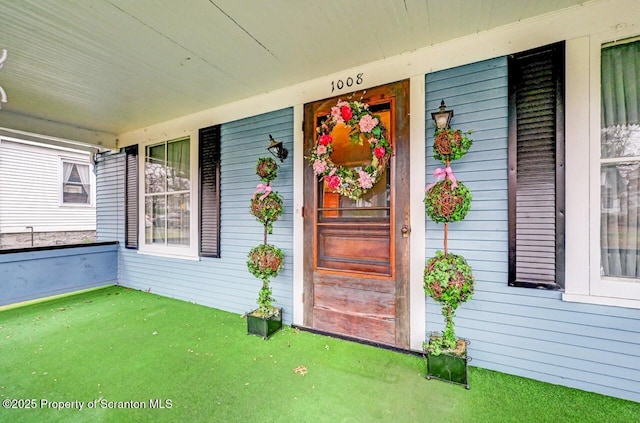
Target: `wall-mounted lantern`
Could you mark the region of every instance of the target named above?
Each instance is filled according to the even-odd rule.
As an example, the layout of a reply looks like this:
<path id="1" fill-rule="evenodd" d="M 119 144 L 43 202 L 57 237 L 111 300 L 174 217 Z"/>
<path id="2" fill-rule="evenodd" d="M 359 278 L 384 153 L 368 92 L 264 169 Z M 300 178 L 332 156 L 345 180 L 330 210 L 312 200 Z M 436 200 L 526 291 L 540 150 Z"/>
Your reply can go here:
<path id="1" fill-rule="evenodd" d="M 271 134 L 269 135 L 270 141 L 270 145 L 267 149 L 274 157 L 278 158 L 282 163 L 288 156 L 288 150 L 284 147 L 282 142 L 277 141 L 273 138 Z"/>
<path id="2" fill-rule="evenodd" d="M 454 114 L 452 110 L 446 110 L 445 102 L 442 99 L 438 112 L 432 112 L 431 114 L 434 121 L 437 129 L 447 129 Z"/>

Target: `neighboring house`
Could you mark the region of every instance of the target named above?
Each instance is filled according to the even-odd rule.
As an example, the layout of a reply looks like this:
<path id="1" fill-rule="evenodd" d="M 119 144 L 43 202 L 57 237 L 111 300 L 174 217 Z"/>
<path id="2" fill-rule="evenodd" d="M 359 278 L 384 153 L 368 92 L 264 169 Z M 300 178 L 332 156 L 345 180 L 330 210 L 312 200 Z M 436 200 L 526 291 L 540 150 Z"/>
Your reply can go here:
<path id="1" fill-rule="evenodd" d="M 2 136 L 0 140 L 0 249 L 7 249 L 83 243 L 95 241 L 96 216 L 95 195 L 96 190 L 94 168 L 89 152 Z"/>

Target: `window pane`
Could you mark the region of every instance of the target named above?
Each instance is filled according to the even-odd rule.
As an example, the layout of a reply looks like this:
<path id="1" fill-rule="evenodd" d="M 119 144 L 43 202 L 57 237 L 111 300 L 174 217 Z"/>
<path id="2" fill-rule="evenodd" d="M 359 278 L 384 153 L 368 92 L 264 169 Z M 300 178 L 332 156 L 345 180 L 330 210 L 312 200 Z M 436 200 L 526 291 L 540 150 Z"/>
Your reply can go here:
<path id="1" fill-rule="evenodd" d="M 166 234 L 166 201 L 164 195 L 146 196 L 145 203 L 145 220 L 146 234 L 145 239 L 147 244 L 159 243 L 164 245 Z"/>
<path id="2" fill-rule="evenodd" d="M 603 165 L 601 171 L 601 252 L 602 272 L 603 276 L 628 277 L 635 278 L 640 276 L 640 257 L 638 253 L 640 249 L 639 237 L 640 219 L 639 209 L 640 203 L 640 163 L 636 162 Z"/>
<path id="3" fill-rule="evenodd" d="M 89 165 L 71 163 L 63 162 L 63 176 L 64 180 L 63 185 L 63 203 L 80 204 L 90 204 L 90 184 Z"/>
<path id="4" fill-rule="evenodd" d="M 190 239 L 190 213 L 189 209 L 190 199 L 190 194 L 175 194 L 167 196 L 167 243 L 173 245 L 189 245 Z"/>
<path id="5" fill-rule="evenodd" d="M 636 157 L 640 156 L 640 125 L 616 125 L 601 129 L 601 158 L 630 157 Z"/>
<path id="6" fill-rule="evenodd" d="M 166 172 L 167 178 L 167 192 L 178 191 L 188 191 L 190 188 L 190 155 L 189 138 L 168 143 L 167 148 L 167 168 Z"/>
<path id="7" fill-rule="evenodd" d="M 165 192 L 166 180 L 165 157 L 165 144 L 146 147 L 145 172 L 145 193 L 160 193 Z"/>

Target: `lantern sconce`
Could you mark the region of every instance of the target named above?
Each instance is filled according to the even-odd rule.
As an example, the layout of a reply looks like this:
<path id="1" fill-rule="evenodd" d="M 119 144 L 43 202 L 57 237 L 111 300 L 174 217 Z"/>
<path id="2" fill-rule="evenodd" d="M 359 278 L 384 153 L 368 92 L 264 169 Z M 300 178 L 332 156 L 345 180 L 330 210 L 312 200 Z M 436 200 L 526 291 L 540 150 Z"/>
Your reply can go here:
<path id="1" fill-rule="evenodd" d="M 432 112 L 431 114 L 436 126 L 436 130 L 444 129 L 448 129 L 451 120 L 454 114 L 452 110 L 446 110 L 445 102 L 442 100 L 438 112 Z"/>
<path id="2" fill-rule="evenodd" d="M 288 156 L 288 151 L 283 145 L 283 143 L 274 139 L 270 133 L 269 135 L 270 141 L 270 145 L 267 149 L 274 157 L 278 158 L 282 163 Z"/>

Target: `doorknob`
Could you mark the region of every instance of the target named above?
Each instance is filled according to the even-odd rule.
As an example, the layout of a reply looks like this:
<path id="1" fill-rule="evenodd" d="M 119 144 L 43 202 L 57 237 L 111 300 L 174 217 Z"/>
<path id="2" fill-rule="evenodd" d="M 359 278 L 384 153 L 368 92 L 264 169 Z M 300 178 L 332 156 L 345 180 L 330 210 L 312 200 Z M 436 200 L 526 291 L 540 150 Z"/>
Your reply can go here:
<path id="1" fill-rule="evenodd" d="M 410 228 L 411 227 L 406 224 L 402 226 L 401 231 L 403 237 L 408 237 L 411 230 Z"/>

